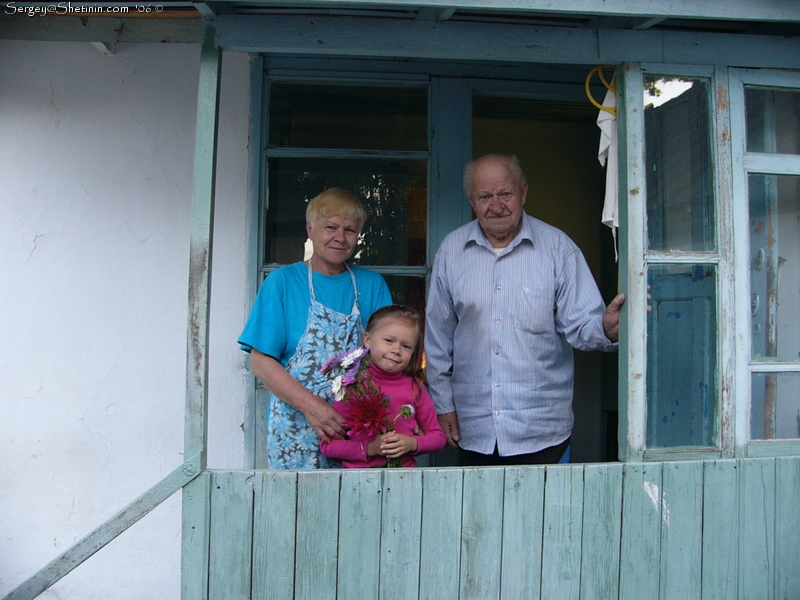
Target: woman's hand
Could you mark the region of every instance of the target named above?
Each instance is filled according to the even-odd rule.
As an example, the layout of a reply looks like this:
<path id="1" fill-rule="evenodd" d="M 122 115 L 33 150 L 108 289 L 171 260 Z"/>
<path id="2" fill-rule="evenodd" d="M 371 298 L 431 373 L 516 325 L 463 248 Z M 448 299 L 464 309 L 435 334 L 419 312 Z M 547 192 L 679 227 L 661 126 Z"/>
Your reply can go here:
<path id="1" fill-rule="evenodd" d="M 251 355 L 250 369 L 266 387 L 280 399 L 302 412 L 321 440 L 328 442 L 332 439 L 344 439 L 346 435 L 346 429 L 341 424 L 342 416 L 337 412 L 323 399 L 311 393 L 288 373 L 284 367 L 275 359 L 252 348 Z"/>
<path id="2" fill-rule="evenodd" d="M 406 454 L 416 452 L 419 448 L 415 437 L 397 433 L 398 432 L 388 432 L 378 436 L 369 442 L 367 450 L 368 457 L 377 456 L 384 456 L 388 458 L 399 458 Z"/>
<path id="3" fill-rule="evenodd" d="M 346 430 L 342 425 L 342 415 L 332 408 L 332 406 L 322 399 L 317 396 L 313 396 L 317 402 L 310 402 L 308 408 L 302 412 L 321 440 L 327 443 L 332 439 L 344 439 L 346 434 Z"/>

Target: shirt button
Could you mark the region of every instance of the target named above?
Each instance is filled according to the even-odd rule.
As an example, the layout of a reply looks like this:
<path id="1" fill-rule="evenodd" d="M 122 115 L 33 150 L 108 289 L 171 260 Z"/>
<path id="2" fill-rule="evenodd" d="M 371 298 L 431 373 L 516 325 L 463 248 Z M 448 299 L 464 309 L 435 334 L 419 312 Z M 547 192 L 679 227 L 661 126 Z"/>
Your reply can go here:
<path id="1" fill-rule="evenodd" d="M 499 387 L 500 386 L 499 382 L 497 382 L 493 385 L 495 385 L 495 387 Z"/>
<path id="2" fill-rule="evenodd" d="M 495 352 L 496 355 L 499 355 L 499 350 L 496 349 Z"/>
<path id="3" fill-rule="evenodd" d="M 498 289 L 498 292 L 501 288 L 502 287 L 498 285 L 496 288 L 497 291 Z"/>

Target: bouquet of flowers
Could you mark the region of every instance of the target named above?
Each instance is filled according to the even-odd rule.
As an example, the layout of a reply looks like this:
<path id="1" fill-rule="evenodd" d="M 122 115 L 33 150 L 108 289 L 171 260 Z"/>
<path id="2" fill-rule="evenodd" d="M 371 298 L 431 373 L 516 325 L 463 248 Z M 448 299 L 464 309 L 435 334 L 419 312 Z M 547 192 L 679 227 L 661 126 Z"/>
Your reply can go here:
<path id="1" fill-rule="evenodd" d="M 397 415 L 392 419 L 389 413 L 389 399 L 374 383 L 368 369 L 370 361 L 369 350 L 363 346 L 328 359 L 322 369 L 323 373 L 339 372 L 333 379 L 332 388 L 336 400 L 346 402 L 346 413 L 342 424 L 348 428 L 348 435 L 363 434 L 373 438 L 382 433 L 394 431 L 394 424 L 400 417 L 409 418 L 414 415 L 414 408 L 411 404 L 403 405 Z M 386 467 L 391 468 L 402 467 L 400 458 L 387 458 Z"/>

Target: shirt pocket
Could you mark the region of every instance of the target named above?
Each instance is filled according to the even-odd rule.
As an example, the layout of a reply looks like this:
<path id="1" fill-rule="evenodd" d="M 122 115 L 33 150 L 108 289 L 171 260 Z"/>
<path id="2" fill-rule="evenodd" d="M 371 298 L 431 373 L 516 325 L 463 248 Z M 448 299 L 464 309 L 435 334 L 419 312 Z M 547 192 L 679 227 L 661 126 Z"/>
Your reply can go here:
<path id="1" fill-rule="evenodd" d="M 527 332 L 537 334 L 551 333 L 554 329 L 555 291 L 553 288 L 548 288 L 529 286 L 522 286 L 516 296 L 516 301 L 514 305 L 514 324 L 517 329 Z"/>

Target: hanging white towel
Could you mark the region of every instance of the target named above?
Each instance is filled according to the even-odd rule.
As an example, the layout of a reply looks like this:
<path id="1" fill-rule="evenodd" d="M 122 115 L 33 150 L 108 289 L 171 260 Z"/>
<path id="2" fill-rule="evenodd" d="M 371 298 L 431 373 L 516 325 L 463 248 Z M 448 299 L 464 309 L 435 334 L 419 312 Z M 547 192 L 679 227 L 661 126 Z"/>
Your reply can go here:
<path id="1" fill-rule="evenodd" d="M 617 229 L 619 225 L 618 214 L 618 192 L 619 184 L 618 179 L 617 132 L 617 118 L 608 111 L 600 110 L 596 122 L 601 131 L 598 159 L 601 165 L 606 167 L 606 185 L 604 205 L 601 222 L 611 228 L 614 240 L 615 260 L 618 261 L 617 242 Z M 616 96 L 614 91 L 608 90 L 602 105 L 606 107 L 616 107 Z"/>

